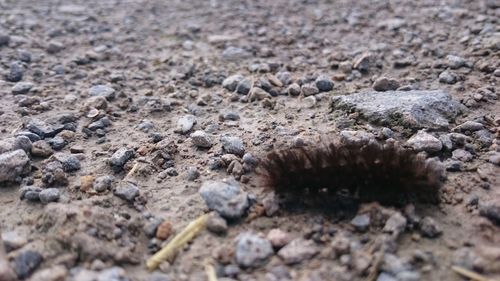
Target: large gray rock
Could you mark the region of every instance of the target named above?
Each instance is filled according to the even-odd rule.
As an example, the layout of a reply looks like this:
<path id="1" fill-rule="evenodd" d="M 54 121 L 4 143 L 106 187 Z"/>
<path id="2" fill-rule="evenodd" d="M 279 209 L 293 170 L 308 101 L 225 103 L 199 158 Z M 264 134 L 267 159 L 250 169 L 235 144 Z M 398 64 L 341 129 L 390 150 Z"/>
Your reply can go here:
<path id="1" fill-rule="evenodd" d="M 415 91 L 396 91 L 356 93 L 351 95 L 337 96 L 332 99 L 332 105 L 334 109 L 359 112 L 361 117 L 372 123 L 387 126 L 405 126 L 413 128 L 446 128 L 449 124 L 449 120 L 453 119 L 464 110 L 464 106 L 452 99 L 450 95 L 440 90 L 432 91 L 423 90 L 421 91 L 413 90 Z"/>
<path id="2" fill-rule="evenodd" d="M 249 206 L 248 195 L 247 193 L 242 191 L 238 183 L 233 180 L 227 182 L 217 181 L 210 181 L 204 182 L 199 191 L 200 195 L 204 200 L 209 209 L 217 211 L 223 218 L 236 219 L 241 217 Z"/>
<path id="3" fill-rule="evenodd" d="M 32 143 L 28 137 L 24 136 L 16 136 L 18 137 L 5 138 L 7 139 L 0 140 L 0 154 L 3 153 L 20 149 L 25 150 L 23 151 L 28 152 L 30 151 L 32 147 Z"/>
<path id="4" fill-rule="evenodd" d="M 14 181 L 20 176 L 26 174 L 29 170 L 30 164 L 30 160 L 28 156 L 24 150 L 20 149 L 17 150 L 0 154 L 0 182 L 5 182 Z"/>

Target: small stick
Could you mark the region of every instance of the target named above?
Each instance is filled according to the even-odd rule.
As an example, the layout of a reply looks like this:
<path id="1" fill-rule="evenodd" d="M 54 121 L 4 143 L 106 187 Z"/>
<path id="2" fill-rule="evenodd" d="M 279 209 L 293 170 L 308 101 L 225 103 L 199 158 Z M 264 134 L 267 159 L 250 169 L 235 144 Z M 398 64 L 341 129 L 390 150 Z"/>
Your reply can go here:
<path id="1" fill-rule="evenodd" d="M 134 166 L 132 168 L 127 174 L 124 178 L 123 180 L 127 180 L 127 178 L 128 178 L 132 175 L 134 174 L 137 169 L 138 165 L 138 162 L 135 162 Z"/>
<path id="2" fill-rule="evenodd" d="M 456 272 L 458 274 L 468 278 L 475 281 L 493 281 L 495 280 L 491 280 L 475 272 L 469 270 L 465 268 L 458 266 L 452 266 L 452 270 Z"/>
<path id="3" fill-rule="evenodd" d="M 215 269 L 211 263 L 207 262 L 205 264 L 205 273 L 206 271 L 208 281 L 217 281 L 217 277 L 216 274 Z"/>
<path id="4" fill-rule="evenodd" d="M 159 264 L 166 260 L 170 260 L 174 257 L 178 250 L 190 241 L 204 229 L 208 218 L 208 214 L 204 214 L 188 224 L 185 228 L 172 239 L 168 244 L 155 254 L 147 260 L 146 264 L 147 268 L 151 271 L 157 268 Z"/>

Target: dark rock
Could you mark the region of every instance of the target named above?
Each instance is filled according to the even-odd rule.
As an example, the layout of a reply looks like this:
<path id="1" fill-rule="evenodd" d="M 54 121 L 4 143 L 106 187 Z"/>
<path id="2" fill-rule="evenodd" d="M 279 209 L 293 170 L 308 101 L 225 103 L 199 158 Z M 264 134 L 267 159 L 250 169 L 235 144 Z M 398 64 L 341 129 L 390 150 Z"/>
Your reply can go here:
<path id="1" fill-rule="evenodd" d="M 52 156 L 55 160 L 56 160 L 62 164 L 62 167 L 65 172 L 71 172 L 79 170 L 81 167 L 80 161 L 75 155 L 63 153 L 57 153 Z"/>
<path id="2" fill-rule="evenodd" d="M 24 68 L 21 63 L 17 62 L 13 62 L 10 67 L 9 73 L 6 76 L 7 81 L 12 82 L 18 82 L 22 80 L 24 75 Z"/>
<path id="3" fill-rule="evenodd" d="M 322 92 L 327 92 L 332 90 L 334 85 L 333 81 L 327 76 L 325 75 L 321 75 L 315 80 L 315 84 L 319 91 Z"/>
<path id="4" fill-rule="evenodd" d="M 479 207 L 480 215 L 487 218 L 498 225 L 500 225 L 500 198 L 496 198 L 488 201 L 482 201 L 479 205 Z"/>
<path id="5" fill-rule="evenodd" d="M 20 279 L 24 279 L 30 276 L 35 269 L 39 266 L 43 259 L 42 255 L 36 251 L 28 250 L 21 253 L 15 257 L 14 262 L 14 270 Z"/>
<path id="6" fill-rule="evenodd" d="M 121 170 L 124 165 L 129 160 L 134 156 L 134 150 L 126 148 L 127 147 L 123 147 L 119 149 L 111 156 L 109 163 L 116 170 Z"/>

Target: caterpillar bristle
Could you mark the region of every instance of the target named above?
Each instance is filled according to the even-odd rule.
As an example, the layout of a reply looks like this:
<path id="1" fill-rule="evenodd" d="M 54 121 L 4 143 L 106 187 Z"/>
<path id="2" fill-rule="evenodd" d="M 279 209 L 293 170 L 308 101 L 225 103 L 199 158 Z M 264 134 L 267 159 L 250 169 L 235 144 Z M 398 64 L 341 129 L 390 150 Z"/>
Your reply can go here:
<path id="1" fill-rule="evenodd" d="M 400 205 L 410 201 L 414 202 L 437 203 L 439 199 L 439 189 L 442 183 L 443 170 L 432 160 L 428 160 L 411 150 L 392 143 L 382 144 L 371 142 L 364 144 L 345 144 L 334 142 L 312 146 L 277 150 L 270 151 L 265 158 L 261 160 L 259 171 L 264 180 L 264 185 L 278 194 L 286 194 L 298 198 L 319 198 L 323 201 L 330 196 L 335 196 L 340 192 L 344 192 L 362 202 L 377 201 L 383 204 Z"/>

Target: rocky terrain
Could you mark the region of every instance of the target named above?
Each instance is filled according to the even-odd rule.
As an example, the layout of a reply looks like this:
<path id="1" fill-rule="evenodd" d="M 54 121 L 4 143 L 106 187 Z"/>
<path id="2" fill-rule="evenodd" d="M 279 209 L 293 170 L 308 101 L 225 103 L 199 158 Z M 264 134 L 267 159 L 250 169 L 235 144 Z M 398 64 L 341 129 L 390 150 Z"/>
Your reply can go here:
<path id="1" fill-rule="evenodd" d="M 490 0 L 401 1 L 300 0 L 251 1 L 137 0 L 117 1 L 0 0 L 0 280 L 60 281 L 130 281 L 208 280 L 212 268 L 218 280 L 380 280 L 500 280 L 500 87 L 500 4 Z M 440 191 L 440 203 L 391 206 L 371 202 L 354 206 L 352 200 L 333 202 L 330 210 L 321 210 L 306 204 L 287 204 L 263 186 L 256 169 L 268 150 L 312 146 L 331 138 L 346 142 L 397 142 L 441 163 L 447 179 Z M 206 228 L 171 260 L 162 262 L 156 270 L 148 271 L 145 262 L 193 220 L 209 212 Z"/>

